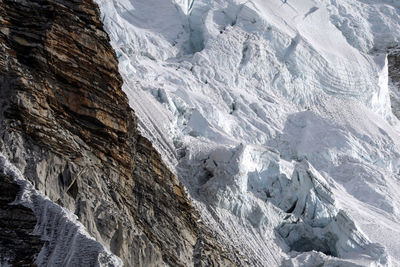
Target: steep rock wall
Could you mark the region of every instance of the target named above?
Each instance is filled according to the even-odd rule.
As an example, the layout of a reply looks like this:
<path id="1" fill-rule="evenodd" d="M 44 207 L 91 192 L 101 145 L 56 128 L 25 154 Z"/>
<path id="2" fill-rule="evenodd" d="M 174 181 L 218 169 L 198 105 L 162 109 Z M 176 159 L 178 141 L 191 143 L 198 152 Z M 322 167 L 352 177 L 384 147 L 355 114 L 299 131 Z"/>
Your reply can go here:
<path id="1" fill-rule="evenodd" d="M 122 259 L 127 266 L 152 266 L 231 265 L 244 263 L 241 257 L 233 254 L 230 249 L 224 249 L 207 228 L 201 224 L 181 184 L 162 162 L 161 158 L 148 140 L 141 136 L 137 130 L 137 119 L 128 104 L 127 98 L 121 90 L 122 80 L 118 72 L 118 62 L 101 23 L 97 6 L 90 0 L 16 0 L 0 0 L 0 112 L 2 118 L 0 132 L 0 150 L 24 175 L 35 187 L 55 202 L 75 213 L 91 235 Z M 32 251 L 31 259 L 37 251 Z"/>
<path id="2" fill-rule="evenodd" d="M 39 237 L 31 234 L 33 232 L 36 222 L 36 218 L 31 210 L 21 205 L 9 205 L 9 203 L 13 202 L 15 199 L 19 190 L 19 186 L 15 184 L 11 178 L 0 173 L 0 185 L 2 189 L 2 193 L 0 197 L 0 265 L 5 265 L 9 264 L 16 265 L 28 265 L 34 261 L 44 243 Z"/>
<path id="3" fill-rule="evenodd" d="M 394 115 L 399 118 L 400 116 L 400 47 L 395 47 L 391 49 L 389 49 L 388 58 L 388 65 L 389 79 L 390 77 L 389 83 L 390 89 L 391 107 Z"/>

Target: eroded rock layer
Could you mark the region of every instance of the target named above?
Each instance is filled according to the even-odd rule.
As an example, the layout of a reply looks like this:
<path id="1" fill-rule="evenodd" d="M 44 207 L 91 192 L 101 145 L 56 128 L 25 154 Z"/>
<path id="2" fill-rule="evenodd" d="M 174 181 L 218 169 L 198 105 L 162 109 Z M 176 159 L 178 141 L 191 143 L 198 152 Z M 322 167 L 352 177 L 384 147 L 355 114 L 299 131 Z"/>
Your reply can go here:
<path id="1" fill-rule="evenodd" d="M 388 58 L 388 70 L 390 79 L 389 83 L 391 91 L 390 90 L 391 107 L 393 112 L 396 117 L 400 118 L 400 47 L 395 47 L 391 49 L 389 49 Z"/>
<path id="2" fill-rule="evenodd" d="M 162 162 L 161 158 L 149 141 L 139 134 L 135 115 L 129 107 L 127 99 L 121 90 L 122 80 L 118 72 L 118 62 L 99 18 L 98 7 L 90 0 L 39 0 L 23 1 L 0 0 L 0 95 L 1 128 L 0 150 L 35 186 L 53 201 L 67 208 L 76 214 L 92 236 L 122 259 L 127 266 L 158 266 L 166 264 L 176 266 L 205 265 L 230 265 L 243 263 L 241 258 L 221 246 L 211 235 L 208 229 L 201 224 L 180 183 Z M 33 261 L 38 250 L 33 246 L 27 261 Z M 7 205 L 1 205 L 3 213 Z M 1 200 L 6 192 L 2 190 Z"/>
<path id="3" fill-rule="evenodd" d="M 35 259 L 44 243 L 38 236 L 30 234 L 33 232 L 36 223 L 36 219 L 32 211 L 32 210 L 21 205 L 9 205 L 9 203 L 13 202 L 19 190 L 19 186 L 8 176 L 0 174 L 0 185 L 2 189 L 2 193 L 0 197 L 0 265 L 9 264 L 20 266 L 29 266 Z"/>

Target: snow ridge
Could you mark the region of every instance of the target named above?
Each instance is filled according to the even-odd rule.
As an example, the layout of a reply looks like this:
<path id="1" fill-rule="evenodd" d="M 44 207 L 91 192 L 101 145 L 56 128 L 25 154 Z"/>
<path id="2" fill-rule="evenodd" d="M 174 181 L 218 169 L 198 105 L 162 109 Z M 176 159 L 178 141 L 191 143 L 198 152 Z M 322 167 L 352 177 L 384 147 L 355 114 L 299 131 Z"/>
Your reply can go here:
<path id="1" fill-rule="evenodd" d="M 37 219 L 37 224 L 32 234 L 40 236 L 42 240 L 46 241 L 37 258 L 35 263 L 39 266 L 122 266 L 122 261 L 116 256 L 111 253 L 86 232 L 85 228 L 78 220 L 77 216 L 68 210 L 56 204 L 34 188 L 32 184 L 23 177 L 19 170 L 6 159 L 4 155 L 0 154 L 0 171 L 4 174 L 10 176 L 21 188 L 16 200 L 10 205 L 15 205 L 19 204 L 32 209 Z"/>

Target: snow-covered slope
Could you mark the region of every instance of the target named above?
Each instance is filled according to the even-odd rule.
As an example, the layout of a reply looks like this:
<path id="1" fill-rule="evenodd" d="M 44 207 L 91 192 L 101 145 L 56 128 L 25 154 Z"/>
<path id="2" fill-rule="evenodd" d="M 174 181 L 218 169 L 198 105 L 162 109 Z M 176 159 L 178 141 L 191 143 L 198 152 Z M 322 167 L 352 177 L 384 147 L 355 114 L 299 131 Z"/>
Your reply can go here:
<path id="1" fill-rule="evenodd" d="M 12 164 L 0 152 L 0 172 L 12 178 L 16 184 L 20 186 L 21 190 L 18 194 L 17 199 L 9 205 L 22 205 L 32 210 L 37 219 L 37 223 L 32 234 L 39 236 L 45 243 L 35 261 L 38 266 L 122 266 L 122 261 L 116 256 L 107 250 L 103 245 L 98 242 L 91 236 L 87 232 L 85 228 L 79 221 L 77 216 L 70 211 L 56 204 L 34 188 L 32 184 L 26 179 L 16 167 Z M 0 266 L 8 266 L 7 259 L 0 259 Z"/>
<path id="2" fill-rule="evenodd" d="M 252 265 L 276 266 L 282 264 L 289 266 L 311 266 L 323 263 L 347 266 L 351 264 L 393 266 L 400 265 L 400 196 L 400 136 L 399 120 L 392 114 L 389 95 L 386 49 L 400 43 L 400 0 L 375 1 L 369 0 L 252 0 L 248 1 L 220 0 L 98 0 L 105 25 L 118 56 L 125 90 L 140 121 L 142 131 L 154 144 L 184 184 L 206 223 L 210 225 L 224 242 L 231 242 L 247 255 Z"/>

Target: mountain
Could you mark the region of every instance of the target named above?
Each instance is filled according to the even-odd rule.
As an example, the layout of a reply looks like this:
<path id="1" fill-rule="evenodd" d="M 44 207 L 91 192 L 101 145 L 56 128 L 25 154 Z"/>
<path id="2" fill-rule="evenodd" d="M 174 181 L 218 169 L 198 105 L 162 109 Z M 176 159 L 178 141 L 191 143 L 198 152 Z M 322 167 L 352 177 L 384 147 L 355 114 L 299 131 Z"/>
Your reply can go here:
<path id="1" fill-rule="evenodd" d="M 210 230 L 198 221 L 197 213 L 188 199 L 180 182 L 167 168 L 149 141 L 137 131 L 137 118 L 129 107 L 127 98 L 121 89 L 122 80 L 119 74 L 116 56 L 103 29 L 97 5 L 91 1 L 38 0 L 34 1 L 2 1 L 0 7 L 2 22 L 0 45 L 1 127 L 1 146 L 0 167 L 1 171 L 0 266 L 30 266 L 34 262 L 39 266 L 119 266 L 123 263 L 127 266 L 169 265 L 183 266 L 191 262 L 210 266 L 214 261 L 229 266 L 232 256 L 210 234 Z"/>
<path id="2" fill-rule="evenodd" d="M 254 0 L 246 1 L 224 0 L 85 0 L 0 0 L 0 90 L 1 96 L 0 183 L 3 189 L 0 196 L 0 265 L 81 266 L 400 266 L 400 123 L 400 2 L 396 0 Z"/>

